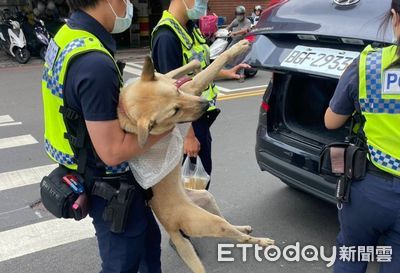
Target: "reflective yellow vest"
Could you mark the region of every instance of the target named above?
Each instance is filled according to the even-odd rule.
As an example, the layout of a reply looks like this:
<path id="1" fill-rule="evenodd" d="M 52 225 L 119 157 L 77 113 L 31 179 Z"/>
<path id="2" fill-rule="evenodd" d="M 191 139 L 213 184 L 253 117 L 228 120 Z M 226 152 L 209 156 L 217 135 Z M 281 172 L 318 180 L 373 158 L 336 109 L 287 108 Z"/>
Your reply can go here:
<path id="1" fill-rule="evenodd" d="M 188 34 L 186 30 L 175 18 L 172 14 L 167 11 L 164 11 L 163 15 L 157 25 L 154 29 L 152 33 L 152 38 L 158 30 L 161 26 L 166 26 L 173 30 L 181 42 L 183 56 L 182 65 L 184 65 L 195 59 L 199 60 L 201 64 L 201 68 L 204 69 L 210 64 L 210 51 L 208 46 L 199 29 L 194 27 L 193 34 L 194 39 Z M 214 83 L 210 83 L 209 87 L 202 93 L 202 97 L 210 101 L 211 105 L 208 111 L 215 109 L 216 97 L 217 99 L 218 91 Z"/>
<path id="2" fill-rule="evenodd" d="M 42 81 L 42 93 L 44 109 L 44 123 L 45 132 L 44 137 L 45 145 L 45 149 L 49 157 L 56 162 L 72 170 L 78 170 L 77 159 L 70 144 L 69 140 L 64 137 L 67 132 L 64 116 L 59 111 L 64 105 L 63 97 L 65 78 L 70 61 L 77 56 L 92 51 L 99 51 L 109 56 L 115 62 L 113 57 L 96 37 L 91 33 L 81 30 L 75 30 L 70 28 L 65 24 L 57 34 L 50 44 L 46 56 Z M 106 173 L 122 173 L 129 169 L 128 163 L 123 163 L 118 166 L 106 166 Z M 122 86 L 122 78 L 119 74 L 120 80 Z M 116 65 L 118 71 L 118 66 Z"/>
<path id="3" fill-rule="evenodd" d="M 359 85 L 359 100 L 362 114 L 366 120 L 364 127 L 364 132 L 366 137 L 370 155 L 369 159 L 377 168 L 400 177 L 400 85 L 399 78 L 395 79 L 400 73 L 391 73 L 391 67 L 394 61 L 398 59 L 396 46 L 376 49 L 369 46 L 360 54 L 359 74 L 360 78 Z M 387 88 L 397 85 L 397 91 L 391 91 Z"/>

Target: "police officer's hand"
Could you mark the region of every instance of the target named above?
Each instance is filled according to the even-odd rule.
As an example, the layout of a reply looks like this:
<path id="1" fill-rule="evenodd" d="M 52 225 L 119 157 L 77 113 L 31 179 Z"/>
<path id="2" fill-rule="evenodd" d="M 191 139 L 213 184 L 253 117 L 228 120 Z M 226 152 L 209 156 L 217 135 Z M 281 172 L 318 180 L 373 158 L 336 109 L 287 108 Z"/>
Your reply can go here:
<path id="1" fill-rule="evenodd" d="M 184 153 L 188 155 L 186 156 L 193 157 L 197 157 L 198 154 L 200 150 L 200 143 L 196 137 L 186 137 L 184 143 Z"/>
<path id="2" fill-rule="evenodd" d="M 237 72 L 241 69 L 251 68 L 251 66 L 247 64 L 243 63 L 240 64 L 235 66 L 231 69 L 227 70 L 224 71 L 224 76 L 229 79 L 234 79 L 239 80 L 241 77 L 239 73 Z"/>
<path id="3" fill-rule="evenodd" d="M 190 157 L 197 157 L 198 154 L 200 150 L 200 143 L 196 137 L 194 131 L 192 127 L 191 127 L 188 132 L 187 136 L 185 137 L 184 146 L 184 154 L 185 154 Z"/>

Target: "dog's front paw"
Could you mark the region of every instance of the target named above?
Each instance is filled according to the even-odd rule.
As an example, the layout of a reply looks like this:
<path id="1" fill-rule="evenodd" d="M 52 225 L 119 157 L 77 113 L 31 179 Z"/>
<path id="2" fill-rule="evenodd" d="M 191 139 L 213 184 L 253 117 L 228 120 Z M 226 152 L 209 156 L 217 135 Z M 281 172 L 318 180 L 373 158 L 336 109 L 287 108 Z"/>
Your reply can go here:
<path id="1" fill-rule="evenodd" d="M 231 56 L 232 58 L 242 54 L 246 52 L 250 47 L 250 43 L 249 41 L 244 39 L 240 41 L 233 46 L 232 46 L 230 50 L 231 52 Z"/>

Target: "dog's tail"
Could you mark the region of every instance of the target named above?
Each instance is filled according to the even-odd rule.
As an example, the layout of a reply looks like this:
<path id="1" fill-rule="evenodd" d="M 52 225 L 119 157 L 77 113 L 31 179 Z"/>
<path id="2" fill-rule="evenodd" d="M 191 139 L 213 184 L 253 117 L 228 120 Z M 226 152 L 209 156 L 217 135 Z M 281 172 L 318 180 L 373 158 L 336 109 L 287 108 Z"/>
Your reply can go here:
<path id="1" fill-rule="evenodd" d="M 194 273 L 206 273 L 205 269 L 202 263 L 196 253 L 193 246 L 189 240 L 183 237 L 181 233 L 179 231 L 177 232 L 170 233 L 170 237 L 175 246 L 178 253 L 183 260 Z"/>

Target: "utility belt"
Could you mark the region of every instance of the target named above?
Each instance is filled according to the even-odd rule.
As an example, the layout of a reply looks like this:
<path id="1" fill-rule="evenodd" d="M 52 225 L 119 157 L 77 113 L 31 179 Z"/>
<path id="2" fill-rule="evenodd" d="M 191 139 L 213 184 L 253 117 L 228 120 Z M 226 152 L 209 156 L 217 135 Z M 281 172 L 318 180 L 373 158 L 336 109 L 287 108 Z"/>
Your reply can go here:
<path id="1" fill-rule="evenodd" d="M 350 202 L 350 190 L 352 181 L 358 181 L 364 179 L 367 171 L 367 149 L 347 142 L 337 142 L 325 146 L 321 151 L 319 165 L 319 172 L 327 181 L 331 182 L 336 181 L 336 197 L 338 209 L 342 209 L 343 203 Z"/>
<path id="2" fill-rule="evenodd" d="M 92 195 L 99 196 L 107 201 L 107 205 L 104 210 L 103 215 L 103 220 L 111 223 L 110 230 L 115 233 L 124 233 L 128 217 L 132 202 L 137 194 L 144 194 L 147 200 L 151 199 L 152 195 L 152 191 L 144 191 L 137 183 L 130 172 L 119 175 L 111 176 L 94 176 L 90 178 L 86 178 L 74 171 L 68 169 L 61 165 L 51 173 L 43 178 L 40 185 L 41 199 L 43 204 L 49 212 L 58 218 L 74 219 L 78 221 L 84 219 L 88 214 L 88 198 Z M 86 183 L 85 179 L 90 179 L 93 183 Z M 85 185 L 91 184 L 90 188 Z"/>
<path id="3" fill-rule="evenodd" d="M 377 167 L 372 163 L 369 160 L 367 164 L 368 173 L 370 173 L 374 175 L 382 178 L 388 180 L 392 181 L 394 178 L 398 178 L 398 177 L 391 174 L 382 170 Z"/>
<path id="4" fill-rule="evenodd" d="M 102 217 L 105 222 L 111 222 L 110 231 L 116 233 L 123 233 L 125 230 L 132 202 L 137 194 L 144 194 L 147 201 L 151 199 L 152 195 L 151 189 L 147 190 L 142 189 L 133 177 L 132 173 L 129 172 L 118 176 L 94 177 L 94 182 L 91 194 L 102 198 L 107 201 L 107 205 L 104 210 Z"/>
<path id="5" fill-rule="evenodd" d="M 214 108 L 216 109 L 209 110 L 200 117 L 197 121 L 205 121 L 208 126 L 209 127 L 213 126 L 212 125 L 215 121 L 219 115 L 221 111 L 219 108 Z"/>

